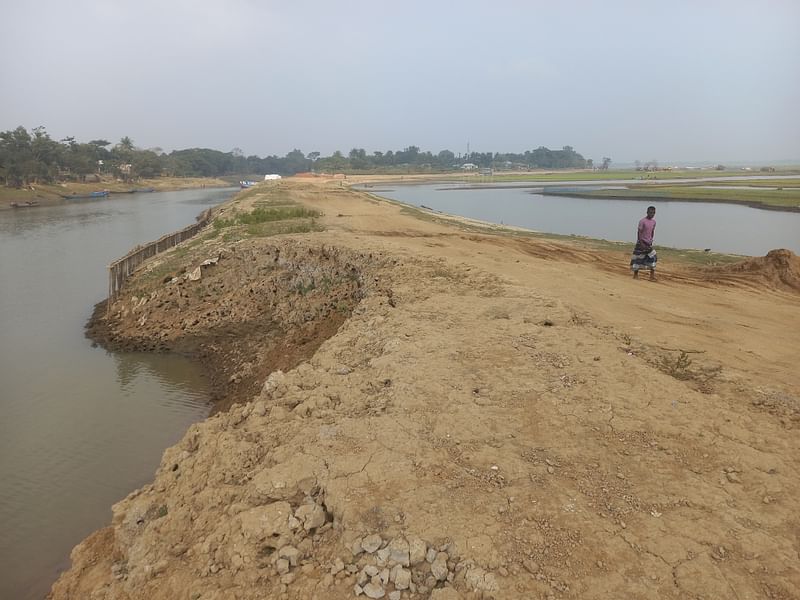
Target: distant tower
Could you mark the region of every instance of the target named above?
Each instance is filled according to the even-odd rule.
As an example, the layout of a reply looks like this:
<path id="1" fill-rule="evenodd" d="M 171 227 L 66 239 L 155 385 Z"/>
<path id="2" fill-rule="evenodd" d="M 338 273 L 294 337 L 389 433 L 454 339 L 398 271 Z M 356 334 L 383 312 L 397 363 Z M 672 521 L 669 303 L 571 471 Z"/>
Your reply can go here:
<path id="1" fill-rule="evenodd" d="M 468 140 L 467 144 L 466 157 L 469 158 L 470 154 L 470 144 Z"/>

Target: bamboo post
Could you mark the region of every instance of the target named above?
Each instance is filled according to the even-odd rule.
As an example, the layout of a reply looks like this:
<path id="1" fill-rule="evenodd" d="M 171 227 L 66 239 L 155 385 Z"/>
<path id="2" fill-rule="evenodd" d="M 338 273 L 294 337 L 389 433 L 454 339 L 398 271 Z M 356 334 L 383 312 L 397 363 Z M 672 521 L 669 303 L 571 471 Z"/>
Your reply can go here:
<path id="1" fill-rule="evenodd" d="M 119 293 L 125 280 L 134 273 L 136 269 L 148 259 L 179 244 L 183 241 L 194 236 L 210 222 L 211 209 L 208 209 L 198 216 L 197 222 L 171 234 L 166 234 L 157 240 L 142 247 L 137 248 L 109 265 L 109 284 L 108 289 L 107 312 L 110 311 L 110 305 Z"/>

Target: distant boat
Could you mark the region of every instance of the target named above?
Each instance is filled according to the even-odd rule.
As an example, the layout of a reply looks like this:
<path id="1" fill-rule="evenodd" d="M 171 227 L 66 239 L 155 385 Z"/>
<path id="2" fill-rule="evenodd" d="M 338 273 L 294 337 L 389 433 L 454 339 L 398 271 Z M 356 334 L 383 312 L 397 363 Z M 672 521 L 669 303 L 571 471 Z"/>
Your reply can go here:
<path id="1" fill-rule="evenodd" d="M 95 191 L 88 194 L 78 194 L 62 195 L 62 198 L 70 200 L 73 199 L 80 199 L 97 198 L 106 197 L 110 194 L 108 190 L 103 190 L 101 191 Z"/>
<path id="2" fill-rule="evenodd" d="M 127 190 L 112 190 L 108 193 L 113 194 L 126 194 L 141 193 L 145 193 L 154 192 L 156 188 L 148 187 L 146 188 L 135 188 Z"/>
<path id="3" fill-rule="evenodd" d="M 26 201 L 24 202 L 14 202 L 10 203 L 10 206 L 14 208 L 24 208 L 38 206 L 40 202 L 36 201 Z"/>
<path id="4" fill-rule="evenodd" d="M 256 181 L 246 180 L 245 181 L 241 181 L 239 182 L 242 189 L 249 188 L 254 186 L 258 183 Z"/>

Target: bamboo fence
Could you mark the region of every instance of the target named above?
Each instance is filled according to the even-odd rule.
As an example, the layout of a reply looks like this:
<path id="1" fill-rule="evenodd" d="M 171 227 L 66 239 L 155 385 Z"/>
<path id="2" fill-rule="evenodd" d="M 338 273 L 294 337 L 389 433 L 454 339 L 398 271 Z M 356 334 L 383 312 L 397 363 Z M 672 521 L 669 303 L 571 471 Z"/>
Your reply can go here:
<path id="1" fill-rule="evenodd" d="M 124 283 L 131 274 L 148 259 L 194 236 L 210 222 L 212 210 L 208 209 L 197 217 L 197 222 L 178 231 L 163 236 L 157 240 L 142 246 L 138 246 L 109 265 L 109 275 L 108 302 L 109 306 L 119 293 Z"/>

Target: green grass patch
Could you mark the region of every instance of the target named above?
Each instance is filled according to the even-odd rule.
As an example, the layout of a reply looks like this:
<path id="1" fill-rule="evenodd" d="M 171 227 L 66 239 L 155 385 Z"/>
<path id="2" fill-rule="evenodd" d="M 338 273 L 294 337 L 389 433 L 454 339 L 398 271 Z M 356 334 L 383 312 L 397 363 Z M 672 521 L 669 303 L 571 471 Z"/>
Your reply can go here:
<path id="1" fill-rule="evenodd" d="M 213 224 L 216 229 L 220 229 L 240 225 L 257 225 L 263 223 L 294 219 L 311 218 L 315 218 L 321 216 L 319 212 L 299 206 L 292 207 L 271 207 L 269 208 L 259 207 L 248 213 L 240 213 L 229 219 L 217 218 Z"/>
<path id="2" fill-rule="evenodd" d="M 306 233 L 324 230 L 316 219 L 322 215 L 319 211 L 309 209 L 293 201 L 286 191 L 276 186 L 267 192 L 261 191 L 252 211 L 236 213 L 230 218 L 218 218 L 213 223 L 213 229 L 217 232 L 224 230 L 223 241 L 234 241 L 248 237 L 265 237 L 283 234 Z"/>
<path id="3" fill-rule="evenodd" d="M 272 222 L 248 225 L 244 231 L 248 236 L 255 237 L 265 237 L 284 234 L 307 233 L 318 231 L 322 231 L 325 229 L 314 219 L 303 220 Z"/>
<path id="4" fill-rule="evenodd" d="M 582 198 L 623 199 L 702 201 L 709 202 L 742 203 L 750 205 L 762 205 L 772 207 L 797 209 L 800 205 L 800 187 L 777 189 L 733 189 L 720 186 L 712 189 L 691 185 L 656 186 L 650 185 L 633 185 L 626 189 L 588 190 L 571 191 L 567 193 L 557 192 L 547 192 L 553 195 L 577 196 Z"/>
<path id="5" fill-rule="evenodd" d="M 689 185 L 699 185 L 718 186 L 722 187 L 729 186 L 739 186 L 777 188 L 800 188 L 800 177 L 793 179 L 765 179 L 734 181 L 715 181 L 699 182 L 696 184 L 686 184 Z"/>
<path id="6" fill-rule="evenodd" d="M 299 204 L 297 202 L 289 201 L 282 201 L 278 202 L 271 200 L 267 200 L 262 199 L 258 200 L 253 203 L 254 208 L 282 208 L 296 206 Z"/>

